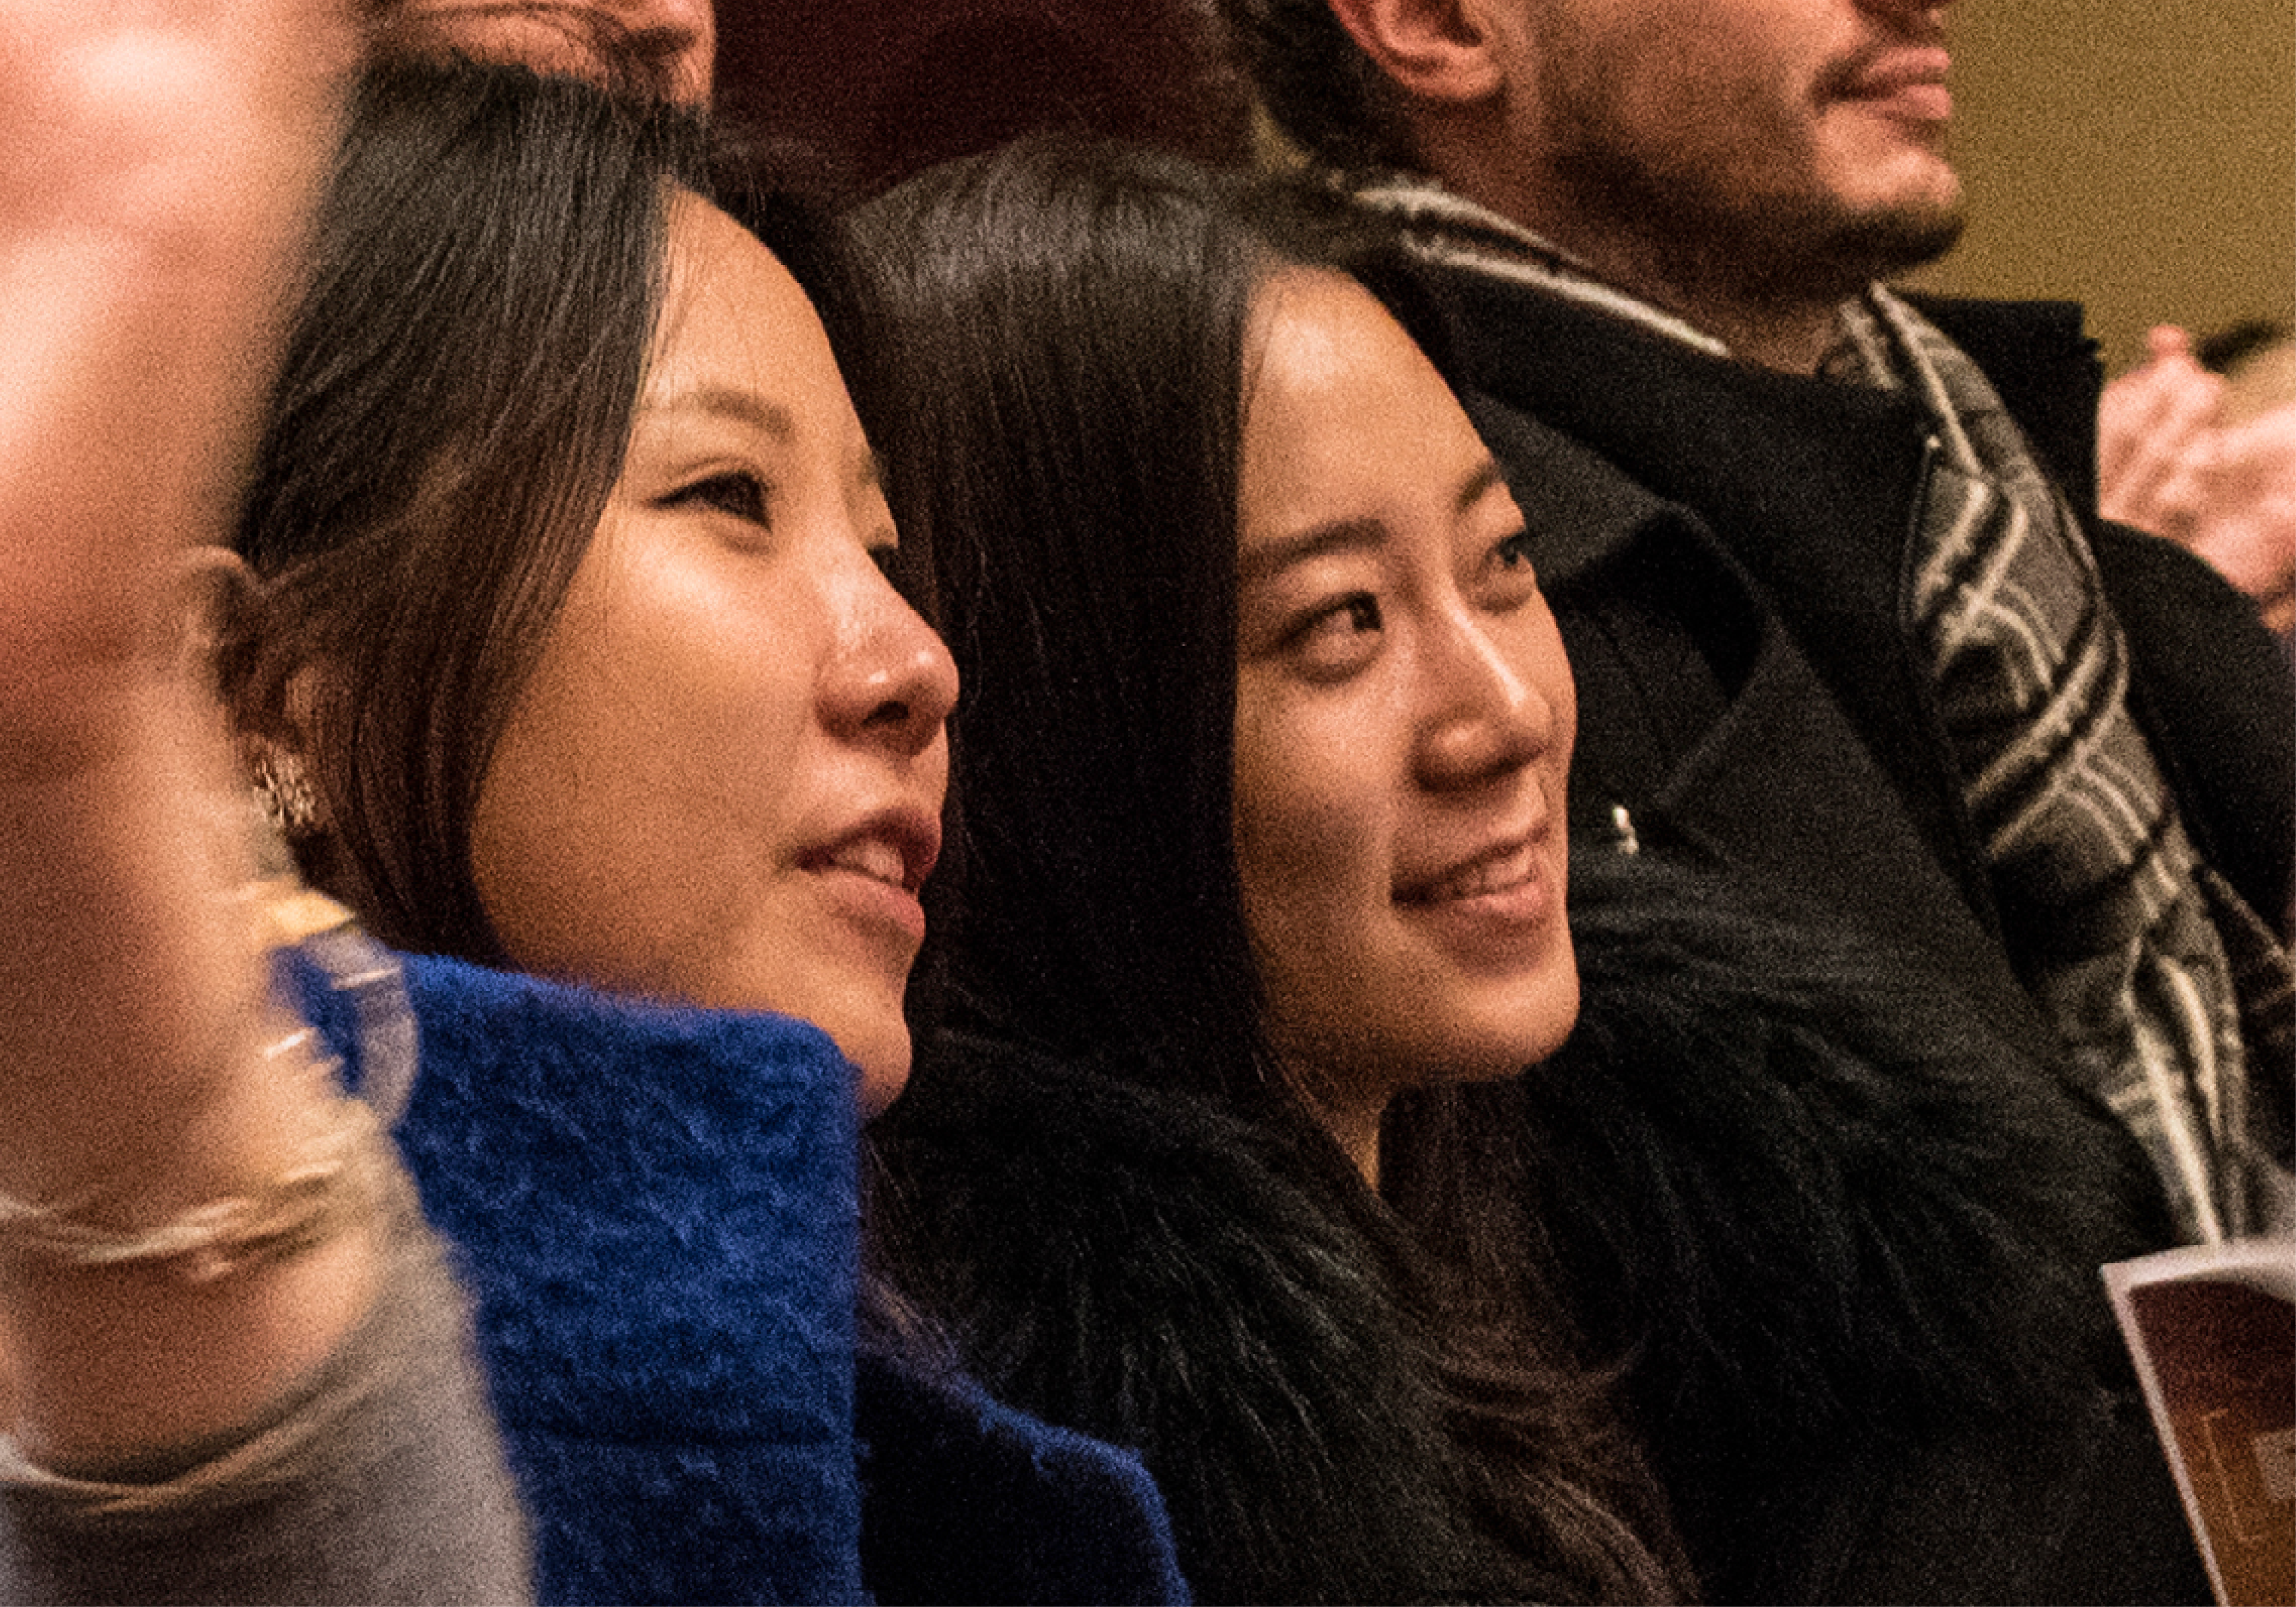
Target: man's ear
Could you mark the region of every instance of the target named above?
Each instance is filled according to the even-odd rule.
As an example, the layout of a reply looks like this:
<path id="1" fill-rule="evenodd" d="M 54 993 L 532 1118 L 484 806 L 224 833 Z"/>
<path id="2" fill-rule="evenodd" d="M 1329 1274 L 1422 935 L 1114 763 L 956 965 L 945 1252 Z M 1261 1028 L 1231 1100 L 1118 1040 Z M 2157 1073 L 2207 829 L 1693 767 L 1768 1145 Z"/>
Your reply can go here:
<path id="1" fill-rule="evenodd" d="M 1334 15 L 1365 54 L 1402 93 L 1415 99 L 1456 107 L 1486 100 L 1505 87 L 1505 68 L 1488 0 L 1327 0 Z"/>

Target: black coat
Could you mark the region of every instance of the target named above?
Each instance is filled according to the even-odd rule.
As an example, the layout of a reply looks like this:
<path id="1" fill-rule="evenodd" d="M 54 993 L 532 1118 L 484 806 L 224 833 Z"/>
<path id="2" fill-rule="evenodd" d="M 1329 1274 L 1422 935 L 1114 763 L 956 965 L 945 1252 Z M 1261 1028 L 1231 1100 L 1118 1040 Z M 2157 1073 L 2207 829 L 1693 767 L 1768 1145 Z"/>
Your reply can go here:
<path id="1" fill-rule="evenodd" d="M 1722 896 L 1713 879 L 1613 856 L 1578 866 L 1571 897 L 1586 1006 L 1563 1051 L 1513 1082 L 1461 1091 L 1450 1142 L 1404 1144 L 1414 1111 L 1390 1127 L 1390 1193 L 1438 1232 L 1458 1219 L 1459 1177 L 1478 1178 L 1486 1212 L 1467 1232 L 1540 1246 L 1552 1291 L 1577 1316 L 1595 1357 L 1618 1362 L 1627 1399 L 1710 1599 L 1718 1602 L 2204 1602 L 2208 1588 L 2102 1291 L 2098 1266 L 2143 1251 L 2164 1232 L 2147 1162 L 2095 1103 L 2062 1086 L 1967 1011 L 1920 961 L 1833 926 L 1777 923 Z"/>
<path id="2" fill-rule="evenodd" d="M 1902 955 L 1928 994 L 1934 1042 L 1979 1055 L 1956 1134 L 1911 1090 L 1897 1120 L 1837 1136 L 1872 1178 L 1929 1176 L 1934 1148 L 2022 1130 L 2021 1111 L 2079 1146 L 2066 1184 L 2112 1232 L 2066 1234 L 2046 1199 L 1985 1196 L 1988 1172 L 2052 1164 L 1997 1147 L 1988 1166 L 1945 1171 L 2042 1257 L 2085 1333 L 2104 1320 L 2095 1263 L 2170 1242 L 2156 1179 L 2134 1143 L 2080 1090 L 2059 1038 L 2019 980 L 2025 947 L 2003 921 L 1898 596 L 1930 428 L 1909 399 L 1714 359 L 1596 310 L 1451 269 L 1415 268 L 1436 314 L 1431 343 L 1521 502 L 1579 685 L 1579 741 L 1571 791 L 1575 863 L 1586 871 L 1631 831 L 1644 850 L 1726 870 L 1808 925 Z M 1805 1326 L 1796 1347 L 1806 1375 L 1831 1377 L 1839 1399 L 1802 1417 L 1790 1373 L 1749 1391 L 1715 1382 L 1761 1383 L 1765 1303 L 1683 1309 L 1672 1292 L 1620 1295 L 1624 1273 L 1665 1265 L 1705 1278 L 1774 1261 L 1752 1236 L 1765 1209 L 1823 1226 L 1792 1191 L 1814 1185 L 1733 1160 L 1775 1078 L 1763 1076 L 1728 1123 L 1644 1104 L 1633 1119 L 1666 1125 L 1665 1155 L 1626 1145 L 1628 1175 L 1566 1181 L 1603 1117 L 1586 1111 L 1546 1136 L 1564 1163 L 1530 1202 L 1538 1216 L 1608 1185 L 1624 1188 L 1615 1222 L 1558 1223 L 1562 1253 L 1578 1261 L 1581 1315 L 1600 1337 L 1651 1347 L 1635 1382 L 1654 1447 L 1712 1593 L 1721 1599 L 2168 1599 L 2202 1586 L 2109 1347 L 2088 1398 L 2039 1390 L 2059 1423 L 1963 1435 L 1950 1412 L 1916 1441 L 1902 1436 L 1903 1418 L 1961 1400 L 1952 1344 L 1931 1345 L 1927 1365 L 1887 1385 L 1845 1328 Z M 2202 852 L 2268 920 L 2287 908 L 2296 840 L 2296 708 L 2251 604 L 2180 548 L 2089 519 L 2089 534 L 2132 657 L 2131 699 Z M 2093 508 L 2097 365 L 2074 307 L 1942 302 L 1924 309 L 1980 363 L 2078 509 Z M 1914 1331 L 1951 1340 L 1983 1371 L 2021 1328 L 2020 1298 L 1966 1300 L 1957 1279 L 1987 1265 L 1967 1235 L 1931 1243 Z M 1628 943 L 1611 979 L 1589 987 L 1589 1022 L 1636 1010 L 1652 968 Z M 1669 1167 L 1718 1191 L 1712 1237 L 1679 1239 Z M 1919 1500 L 1884 1465 L 1896 1455 L 1933 1496 Z M 1768 1007 L 1742 999 L 1711 1007 L 1715 1019 Z M 1625 1107 L 1651 1093 L 1647 1085 L 1611 1090 Z M 1903 1055 L 1858 1054 L 1843 1063 L 1895 1064 Z M 2095 1529 L 2067 1526 L 2083 1503 Z"/>
<path id="3" fill-rule="evenodd" d="M 2144 1168 L 2107 1116 L 2024 1063 L 1915 961 L 1841 931 L 1778 923 L 1675 867 L 1612 857 L 1587 865 L 1573 890 L 1587 1008 L 1566 1049 L 1518 1079 L 1408 1102 L 1389 1124 L 1388 1182 L 1402 1213 L 1469 1266 L 1580 1313 L 1590 1360 L 1617 1365 L 1624 1408 L 1669 1491 L 1708 1595 L 1717 1600 L 2205 1601 L 2207 1587 L 2114 1333 L 2095 1269 L 2159 1235 Z M 1140 1068 L 1061 1063 L 973 1037 L 928 1045 L 909 1091 L 873 1131 L 886 1184 L 873 1205 L 903 1281 L 989 1388 L 1029 1411 L 1138 1450 L 1167 1497 L 1184 1567 L 1204 1600 L 1493 1600 L 1524 1591 L 1469 1513 L 1406 1260 L 1334 1204 L 1328 1155 L 1182 1094 L 1134 1086 Z"/>

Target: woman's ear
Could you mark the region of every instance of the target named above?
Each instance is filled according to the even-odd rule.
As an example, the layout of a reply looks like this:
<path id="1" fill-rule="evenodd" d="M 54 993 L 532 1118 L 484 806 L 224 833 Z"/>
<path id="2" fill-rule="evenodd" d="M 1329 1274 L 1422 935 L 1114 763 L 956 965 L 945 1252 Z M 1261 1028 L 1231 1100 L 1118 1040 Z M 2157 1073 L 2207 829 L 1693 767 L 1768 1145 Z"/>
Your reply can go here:
<path id="1" fill-rule="evenodd" d="M 1499 45 L 1504 37 L 1490 13 L 1489 0 L 1330 0 L 1332 12 L 1363 52 L 1406 97 L 1455 108 L 1487 100 L 1505 87 L 1507 64 Z"/>
<path id="2" fill-rule="evenodd" d="M 179 669 L 200 685 L 215 688 L 219 652 L 249 619 L 263 584 L 242 558 L 232 550 L 212 544 L 186 548 L 180 562 L 174 636 Z"/>
<path id="3" fill-rule="evenodd" d="M 325 812 L 310 776 L 306 756 L 311 678 L 316 672 L 307 664 L 276 676 L 259 672 L 250 687 L 217 688 L 217 672 L 223 652 L 246 642 L 256 627 L 266 584 L 235 552 L 206 545 L 186 551 L 182 565 L 179 636 L 185 673 L 223 693 L 224 713 L 241 774 L 270 824 L 290 843 L 302 843 L 325 832 Z"/>

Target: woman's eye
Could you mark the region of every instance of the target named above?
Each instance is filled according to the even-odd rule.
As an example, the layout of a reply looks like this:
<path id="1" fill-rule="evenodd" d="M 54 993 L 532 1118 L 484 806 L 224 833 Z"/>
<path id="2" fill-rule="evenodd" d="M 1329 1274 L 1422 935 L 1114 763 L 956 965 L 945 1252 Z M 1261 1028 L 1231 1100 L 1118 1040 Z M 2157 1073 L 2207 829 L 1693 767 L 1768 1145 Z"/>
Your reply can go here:
<path id="1" fill-rule="evenodd" d="M 1531 538 L 1527 529 L 1518 531 L 1496 544 L 1495 553 L 1503 567 L 1511 569 L 1531 566 L 1533 560 Z"/>
<path id="2" fill-rule="evenodd" d="M 1364 665 L 1376 651 L 1384 619 L 1379 600 L 1369 593 L 1359 593 L 1340 599 L 1310 617 L 1294 632 L 1291 641 L 1292 651 L 1310 676 L 1326 678 L 1343 675 Z"/>
<path id="3" fill-rule="evenodd" d="M 769 499 L 766 486 L 757 476 L 739 471 L 712 475 L 679 488 L 664 500 L 670 506 L 700 505 L 754 523 L 767 523 Z"/>

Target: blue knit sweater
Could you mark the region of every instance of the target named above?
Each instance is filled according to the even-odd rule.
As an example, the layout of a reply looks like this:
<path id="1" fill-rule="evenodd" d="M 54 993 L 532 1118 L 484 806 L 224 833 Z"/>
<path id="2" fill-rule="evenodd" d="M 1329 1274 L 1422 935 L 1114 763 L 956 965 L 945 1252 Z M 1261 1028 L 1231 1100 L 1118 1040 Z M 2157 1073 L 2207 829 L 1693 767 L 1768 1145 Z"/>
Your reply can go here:
<path id="1" fill-rule="evenodd" d="M 432 1223 L 449 1242 L 477 1308 L 478 1340 L 512 1464 L 535 1526 L 538 1591 L 545 1602 L 853 1602 L 871 1599 L 1185 1601 L 1160 1496 L 1130 1455 L 998 1406 L 967 1381 L 880 1357 L 857 1362 L 855 1311 L 859 1236 L 856 1074 L 823 1032 L 790 1018 L 650 1006 L 449 961 L 413 959 L 406 969 L 421 1042 L 420 1072 L 397 1134 Z M 355 1062 L 350 1004 L 309 966 L 289 963 L 306 1011 Z"/>

